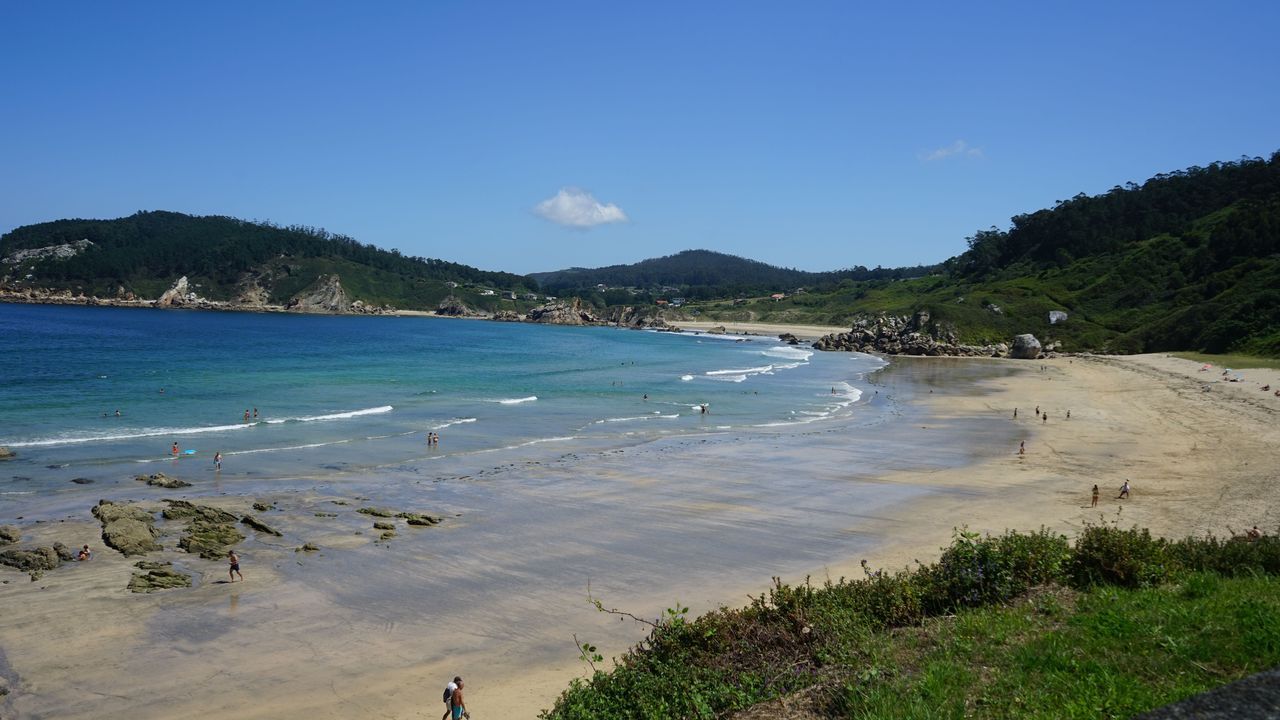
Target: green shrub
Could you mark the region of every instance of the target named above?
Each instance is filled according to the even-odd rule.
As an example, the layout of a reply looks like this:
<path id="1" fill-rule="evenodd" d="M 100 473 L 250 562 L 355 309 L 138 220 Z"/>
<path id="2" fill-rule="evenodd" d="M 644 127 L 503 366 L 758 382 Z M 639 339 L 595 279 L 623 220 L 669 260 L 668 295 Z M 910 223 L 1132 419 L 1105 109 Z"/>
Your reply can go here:
<path id="1" fill-rule="evenodd" d="M 1152 537 L 1149 530 L 1135 527 L 1127 530 L 1105 525 L 1088 525 L 1077 539 L 1071 567 L 1071 579 L 1078 588 L 1104 584 L 1126 587 L 1145 587 L 1161 584 L 1177 569 L 1166 540 Z"/>

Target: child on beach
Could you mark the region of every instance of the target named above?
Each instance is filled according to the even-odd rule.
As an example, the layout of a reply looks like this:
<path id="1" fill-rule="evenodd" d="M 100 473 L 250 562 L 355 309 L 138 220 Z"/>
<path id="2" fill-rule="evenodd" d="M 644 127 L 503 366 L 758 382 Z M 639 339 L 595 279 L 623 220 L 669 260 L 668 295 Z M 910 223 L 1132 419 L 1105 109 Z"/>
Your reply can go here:
<path id="1" fill-rule="evenodd" d="M 215 453 L 214 458 L 215 471 L 220 471 L 222 462 L 222 455 L 219 451 Z"/>
<path id="2" fill-rule="evenodd" d="M 229 567 L 229 575 L 231 583 L 236 581 L 236 576 L 239 575 L 242 582 L 244 580 L 243 576 L 240 572 L 239 559 L 237 555 L 234 551 L 229 551 L 228 555 Z"/>
<path id="3" fill-rule="evenodd" d="M 1128 499 L 1130 494 L 1130 482 L 1126 479 L 1120 489 L 1119 494 L 1116 499 Z"/>
<path id="4" fill-rule="evenodd" d="M 92 552 L 87 544 L 82 547 L 77 556 L 77 561 L 86 561 L 92 559 Z"/>

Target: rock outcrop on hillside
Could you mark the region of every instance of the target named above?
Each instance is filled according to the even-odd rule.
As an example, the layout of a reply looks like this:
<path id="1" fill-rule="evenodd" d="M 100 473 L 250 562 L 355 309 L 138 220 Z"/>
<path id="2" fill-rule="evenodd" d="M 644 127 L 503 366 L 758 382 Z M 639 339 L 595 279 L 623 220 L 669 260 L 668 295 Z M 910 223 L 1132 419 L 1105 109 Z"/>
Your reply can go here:
<path id="1" fill-rule="evenodd" d="M 321 276 L 312 287 L 294 296 L 286 306 L 288 310 L 300 312 L 339 313 L 348 313 L 351 308 L 351 302 L 342 286 L 338 274 Z"/>
<path id="2" fill-rule="evenodd" d="M 182 307 L 191 307 L 208 308 L 213 307 L 217 304 L 199 296 L 191 286 L 186 276 L 182 276 L 165 292 L 155 301 L 154 306 L 159 308 Z"/>
<path id="3" fill-rule="evenodd" d="M 488 314 L 470 307 L 460 299 L 451 295 L 441 301 L 434 311 L 434 315 L 453 317 L 488 317 Z"/>
<path id="4" fill-rule="evenodd" d="M 95 244 L 86 238 L 74 242 L 16 251 L 0 259 L 0 263 L 14 265 L 18 265 L 24 262 L 48 259 L 67 259 L 83 252 Z"/>
<path id="5" fill-rule="evenodd" d="M 602 320 L 605 324 L 620 327 L 637 328 L 635 329 L 652 328 L 662 329 L 668 327 L 667 322 L 660 316 L 654 314 L 644 308 L 637 308 L 633 306 L 625 306 L 619 307 L 615 306 L 606 309 L 605 314 Z"/>
<path id="6" fill-rule="evenodd" d="M 545 304 L 531 310 L 526 314 L 526 318 L 529 322 L 545 324 L 572 325 L 589 325 L 600 324 L 601 320 L 584 307 L 577 297 L 568 302 L 560 301 Z"/>
<path id="7" fill-rule="evenodd" d="M 932 322 L 929 312 L 921 310 L 912 317 L 881 314 L 875 317 L 861 316 L 854 321 L 850 332 L 826 335 L 813 344 L 814 349 L 850 351 L 899 355 L 934 356 L 977 356 L 1000 357 L 1007 355 L 1009 349 L 1004 344 L 976 346 L 959 343 L 954 326 Z"/>

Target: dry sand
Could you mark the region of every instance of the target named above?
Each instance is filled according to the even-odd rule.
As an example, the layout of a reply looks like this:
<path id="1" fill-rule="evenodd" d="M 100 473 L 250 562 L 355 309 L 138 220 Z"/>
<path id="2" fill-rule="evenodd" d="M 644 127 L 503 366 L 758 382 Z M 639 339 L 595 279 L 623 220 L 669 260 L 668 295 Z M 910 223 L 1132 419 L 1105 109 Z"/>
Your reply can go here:
<path id="1" fill-rule="evenodd" d="M 584 668 L 573 659 L 570 636 L 576 631 L 612 655 L 643 633 L 563 599 L 565 608 L 544 612 L 550 597 L 505 598 L 501 611 L 453 632 L 426 612 L 418 623 L 392 622 L 377 607 L 339 608 L 322 590 L 342 581 L 321 559 L 298 554 L 299 567 L 317 567 L 314 593 L 306 583 L 290 582 L 262 561 L 246 566 L 246 584 L 214 584 L 226 572 L 222 565 L 187 559 L 204 581 L 191 591 L 141 597 L 122 591 L 131 563 L 95 543 L 95 560 L 58 569 L 34 584 L 23 574 L 4 570 L 0 594 L 0 677 L 15 693 L 0 703 L 4 717 L 172 717 L 245 718 L 436 717 L 442 681 L 457 671 L 468 677 L 472 709 L 489 718 L 533 718 Z M 973 442 L 967 468 L 893 472 L 878 482 L 943 490 L 927 498 L 847 517 L 848 533 L 885 532 L 892 539 L 866 554 L 873 567 L 895 567 L 935 558 L 956 525 L 989 532 L 1045 526 L 1071 534 L 1087 522 L 1117 519 L 1169 535 L 1240 530 L 1255 524 L 1272 533 L 1280 524 L 1280 399 L 1258 389 L 1264 382 L 1280 388 L 1280 371 L 1245 370 L 1242 383 L 1222 383 L 1216 372 L 1199 372 L 1200 364 L 1163 356 L 1059 358 L 1042 362 L 931 360 L 939 366 L 928 419 L 905 444 L 928 449 L 930 434 L 945 443 L 958 436 L 952 429 L 989 423 L 1006 427 L 1016 406 L 1028 452 L 1018 456 L 1016 443 Z M 768 586 L 767 570 L 757 576 L 682 579 L 695 611 L 720 602 L 739 604 Z M 948 381 L 946 363 L 985 363 L 1018 367 L 1020 372 L 986 383 L 986 392 L 961 391 Z M 96 525 L 82 519 L 30 527 L 25 542 L 97 535 Z M 609 604 L 646 611 L 672 599 L 664 591 L 626 591 L 626 583 L 607 588 Z M 826 565 L 795 569 L 786 579 L 860 574 L 857 557 L 832 557 Z M 480 556 L 446 569 L 473 573 L 491 566 Z M 1096 481 L 1103 491 L 1098 509 L 1089 508 L 1089 489 Z M 1130 500 L 1115 500 L 1116 489 L 1127 478 L 1133 486 Z M 345 530 L 320 539 L 331 547 L 352 539 Z M 653 481 L 637 470 L 634 477 L 609 480 L 643 485 Z M 474 597 L 477 615 L 491 602 L 481 590 Z M 282 562 L 294 563 L 291 547 L 280 547 Z M 1037 405 L 1048 414 L 1047 424 L 1033 413 Z M 779 532 L 762 517 L 761 532 Z"/>

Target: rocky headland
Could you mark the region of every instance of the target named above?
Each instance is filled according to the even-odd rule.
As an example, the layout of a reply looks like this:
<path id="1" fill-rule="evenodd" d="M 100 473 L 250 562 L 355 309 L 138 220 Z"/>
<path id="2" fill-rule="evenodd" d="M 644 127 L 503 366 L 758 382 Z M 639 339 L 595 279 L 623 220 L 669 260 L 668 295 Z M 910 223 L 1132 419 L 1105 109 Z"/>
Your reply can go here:
<path id="1" fill-rule="evenodd" d="M 1052 344 L 1045 347 L 1031 334 L 1017 335 L 1011 344 L 1002 343 L 983 345 L 970 345 L 959 342 L 957 330 L 953 324 L 934 321 L 928 311 L 922 310 L 909 317 L 883 314 L 872 316 L 860 316 L 855 319 L 849 332 L 825 335 L 811 346 L 817 350 L 830 351 L 843 351 L 912 356 L 997 357 L 1034 359 L 1058 348 Z M 783 341 L 794 343 L 795 337 L 784 334 Z"/>

